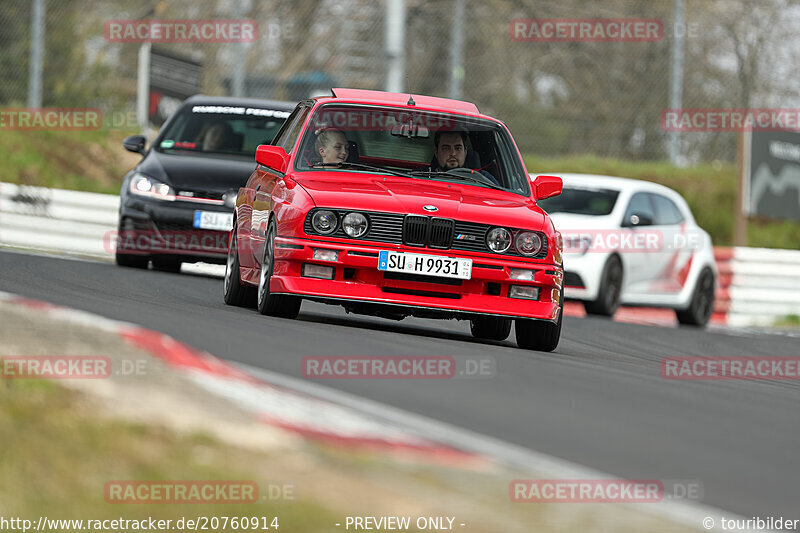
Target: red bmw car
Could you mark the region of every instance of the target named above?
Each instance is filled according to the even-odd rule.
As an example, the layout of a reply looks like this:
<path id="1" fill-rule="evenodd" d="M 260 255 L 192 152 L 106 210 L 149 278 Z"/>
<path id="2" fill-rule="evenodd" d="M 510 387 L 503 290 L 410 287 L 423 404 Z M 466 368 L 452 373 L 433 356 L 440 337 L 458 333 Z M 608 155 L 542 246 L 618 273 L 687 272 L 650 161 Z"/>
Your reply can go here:
<path id="1" fill-rule="evenodd" d="M 480 113 L 474 104 L 442 98 L 351 89 L 333 89 L 333 95 L 300 102 L 270 145 L 256 148 L 257 167 L 238 194 L 224 280 L 224 302 L 235 306 L 255 301 L 261 314 L 295 318 L 304 299 L 343 306 L 349 312 L 398 319 L 408 316 L 470 320 L 472 335 L 481 339 L 506 340 L 514 320 L 518 346 L 552 352 L 559 343 L 563 310 L 563 273 L 561 236 L 536 201 L 560 194 L 563 185 L 559 177 L 543 176 L 530 180 L 516 145 L 504 123 Z"/>

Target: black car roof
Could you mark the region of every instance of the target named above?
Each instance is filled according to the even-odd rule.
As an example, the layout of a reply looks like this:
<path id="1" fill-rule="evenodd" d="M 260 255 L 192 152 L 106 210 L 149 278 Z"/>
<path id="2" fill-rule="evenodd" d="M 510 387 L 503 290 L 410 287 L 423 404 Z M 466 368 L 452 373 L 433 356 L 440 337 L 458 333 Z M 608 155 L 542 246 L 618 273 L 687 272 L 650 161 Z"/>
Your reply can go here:
<path id="1" fill-rule="evenodd" d="M 183 104 L 204 105 L 214 105 L 237 106 L 255 107 L 272 109 L 286 111 L 291 111 L 296 107 L 297 102 L 251 98 L 200 95 L 200 94 L 189 97 Z"/>

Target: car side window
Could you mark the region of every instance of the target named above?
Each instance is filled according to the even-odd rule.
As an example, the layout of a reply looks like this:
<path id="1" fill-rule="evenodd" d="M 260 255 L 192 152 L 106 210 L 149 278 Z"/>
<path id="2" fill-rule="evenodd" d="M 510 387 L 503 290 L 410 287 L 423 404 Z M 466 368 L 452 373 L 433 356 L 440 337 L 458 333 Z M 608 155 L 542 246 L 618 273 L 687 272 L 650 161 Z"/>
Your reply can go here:
<path id="1" fill-rule="evenodd" d="M 655 209 L 655 224 L 660 225 L 677 225 L 685 219 L 676 205 L 670 199 L 658 194 L 652 194 L 651 196 Z"/>
<path id="2" fill-rule="evenodd" d="M 655 215 L 653 207 L 648 194 L 646 193 L 635 193 L 630 201 L 623 220 L 623 225 L 628 224 L 632 215 L 637 213 L 640 217 L 643 215 L 649 218 L 651 225 L 655 220 Z"/>
<path id="3" fill-rule="evenodd" d="M 284 148 L 289 154 L 296 143 L 303 125 L 307 116 L 310 111 L 310 107 L 299 107 L 287 120 L 286 127 L 279 133 L 275 140 L 275 144 Z"/>
<path id="4" fill-rule="evenodd" d="M 293 129 L 294 124 L 304 108 L 301 104 L 297 106 L 286 119 L 284 123 L 279 129 L 271 143 L 276 146 L 282 146 L 286 141 L 289 134 Z"/>

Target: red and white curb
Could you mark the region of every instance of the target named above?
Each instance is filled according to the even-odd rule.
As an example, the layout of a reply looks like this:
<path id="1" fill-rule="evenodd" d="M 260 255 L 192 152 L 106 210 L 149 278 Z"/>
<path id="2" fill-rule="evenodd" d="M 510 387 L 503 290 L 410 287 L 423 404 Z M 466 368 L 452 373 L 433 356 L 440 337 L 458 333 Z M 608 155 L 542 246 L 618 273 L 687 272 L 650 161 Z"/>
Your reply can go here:
<path id="1" fill-rule="evenodd" d="M 298 434 L 308 439 L 351 447 L 411 454 L 444 463 L 478 463 L 486 461 L 478 455 L 428 439 L 373 414 L 362 412 L 352 406 L 343 406 L 331 401 L 317 398 L 307 392 L 299 392 L 287 386 L 268 382 L 268 380 L 285 382 L 288 378 L 264 372 L 260 378 L 210 354 L 196 349 L 159 332 L 85 312 L 0 292 L 0 302 L 32 308 L 53 318 L 100 329 L 117 335 L 133 346 L 144 351 L 161 360 L 213 395 L 225 398 L 252 414 L 257 421 Z"/>
<path id="2" fill-rule="evenodd" d="M 521 474 L 527 472 L 542 477 L 561 479 L 615 479 L 612 475 L 416 414 L 304 380 L 245 365 L 234 365 L 191 347 L 159 332 L 85 312 L 0 292 L 0 302 L 33 308 L 54 318 L 115 333 L 136 347 L 144 350 L 182 372 L 212 394 L 231 400 L 254 414 L 257 420 L 295 432 L 307 438 L 351 446 L 375 448 L 392 452 L 413 452 L 415 457 L 429 458 L 437 462 L 478 467 L 498 460 Z M 710 517 L 719 525 L 721 516 L 731 519 L 744 519 L 738 515 L 695 502 L 664 501 L 657 504 L 624 504 L 683 525 L 692 530 L 701 530 L 702 519 Z"/>

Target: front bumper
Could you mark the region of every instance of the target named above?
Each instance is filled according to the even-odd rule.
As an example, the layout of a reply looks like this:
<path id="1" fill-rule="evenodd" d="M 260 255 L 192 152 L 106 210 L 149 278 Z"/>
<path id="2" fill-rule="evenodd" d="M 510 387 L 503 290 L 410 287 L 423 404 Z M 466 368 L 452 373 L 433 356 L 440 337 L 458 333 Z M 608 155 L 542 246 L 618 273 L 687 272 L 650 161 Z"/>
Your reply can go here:
<path id="1" fill-rule="evenodd" d="M 404 306 L 464 314 L 483 314 L 557 321 L 559 313 L 563 274 L 560 266 L 543 262 L 529 262 L 503 256 L 491 257 L 469 253 L 404 247 L 335 243 L 298 238 L 277 238 L 274 269 L 270 288 L 271 292 L 299 295 L 309 298 L 339 300 L 346 306 L 348 301 Z M 387 249 L 447 257 L 471 258 L 473 262 L 472 277 L 467 280 L 385 272 L 377 269 L 379 251 Z M 321 265 L 335 268 L 333 279 L 318 279 L 303 276 L 303 265 Z M 509 288 L 513 285 L 540 288 L 538 300 L 509 298 Z M 314 248 L 338 251 L 337 261 L 314 260 L 313 253 Z M 534 271 L 533 281 L 511 280 L 511 268 Z"/>
<path id="2" fill-rule="evenodd" d="M 224 263 L 227 254 L 229 231 L 223 231 L 200 229 L 194 227 L 194 211 L 208 211 L 224 213 L 231 213 L 232 209 L 228 206 L 189 201 L 166 201 L 143 198 L 128 194 L 120 208 L 119 234 L 117 238 L 117 250 L 121 253 L 136 255 L 166 255 L 177 256 L 185 262 L 202 261 L 217 263 Z"/>
<path id="3" fill-rule="evenodd" d="M 583 254 L 575 253 L 564 253 L 565 282 L 565 298 L 587 301 L 594 301 L 598 296 L 601 276 L 608 254 L 588 252 Z"/>

